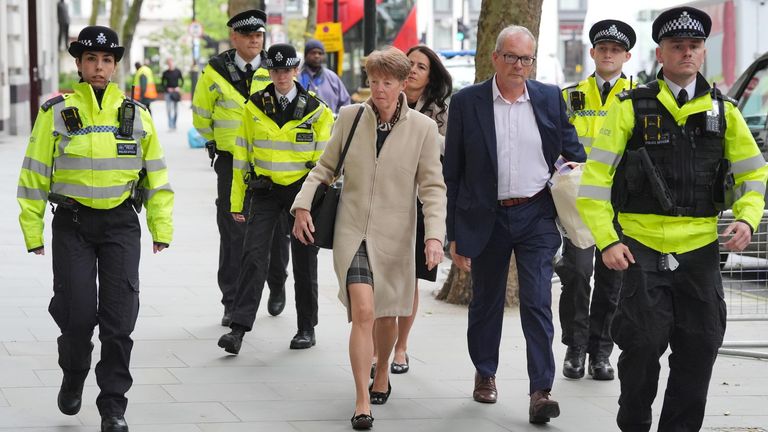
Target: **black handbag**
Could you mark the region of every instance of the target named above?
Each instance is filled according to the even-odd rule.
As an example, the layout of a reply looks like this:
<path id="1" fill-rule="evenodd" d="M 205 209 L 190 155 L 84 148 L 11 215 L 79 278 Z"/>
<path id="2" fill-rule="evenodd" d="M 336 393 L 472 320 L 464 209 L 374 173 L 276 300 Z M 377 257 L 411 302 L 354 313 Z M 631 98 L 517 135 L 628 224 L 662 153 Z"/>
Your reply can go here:
<path id="1" fill-rule="evenodd" d="M 179 91 L 169 92 L 171 101 L 176 102 L 180 102 L 181 98 L 181 96 L 179 92 L 177 92 Z"/>
<path id="2" fill-rule="evenodd" d="M 321 248 L 332 249 L 335 224 L 338 204 L 342 193 L 342 186 L 336 183 L 342 169 L 343 163 L 356 129 L 365 107 L 361 107 L 357 113 L 336 167 L 330 184 L 319 184 L 313 197 L 310 212 L 315 230 L 313 234 L 314 240 L 314 245 Z"/>

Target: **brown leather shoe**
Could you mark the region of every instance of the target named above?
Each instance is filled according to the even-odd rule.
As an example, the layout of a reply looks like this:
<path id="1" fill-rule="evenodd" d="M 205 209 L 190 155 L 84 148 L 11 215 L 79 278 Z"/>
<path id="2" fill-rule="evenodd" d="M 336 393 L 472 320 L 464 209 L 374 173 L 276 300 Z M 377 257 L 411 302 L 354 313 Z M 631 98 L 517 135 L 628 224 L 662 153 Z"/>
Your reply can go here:
<path id="1" fill-rule="evenodd" d="M 547 423 L 551 420 L 549 419 L 558 417 L 560 413 L 559 403 L 549 398 L 550 394 L 548 390 L 539 390 L 530 395 L 529 422 L 535 424 L 542 424 Z"/>
<path id="2" fill-rule="evenodd" d="M 473 395 L 473 399 L 478 402 L 485 403 L 496 403 L 497 399 L 497 389 L 495 383 L 495 376 L 483 377 L 476 372 L 475 377 L 475 385 Z"/>

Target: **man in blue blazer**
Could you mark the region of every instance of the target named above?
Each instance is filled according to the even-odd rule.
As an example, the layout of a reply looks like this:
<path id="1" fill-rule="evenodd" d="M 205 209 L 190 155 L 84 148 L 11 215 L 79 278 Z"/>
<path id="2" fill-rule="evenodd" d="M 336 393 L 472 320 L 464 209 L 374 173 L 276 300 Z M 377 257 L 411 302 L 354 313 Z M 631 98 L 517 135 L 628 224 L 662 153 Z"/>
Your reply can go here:
<path id="1" fill-rule="evenodd" d="M 546 184 L 560 155 L 571 161 L 584 162 L 586 155 L 567 116 L 559 88 L 527 79 L 535 60 L 536 42 L 529 30 L 519 26 L 509 26 L 499 34 L 492 57 L 496 73 L 490 80 L 464 89 L 452 97 L 447 129 L 444 175 L 448 191 L 447 229 L 454 263 L 472 274 L 473 298 L 469 307 L 468 342 L 470 356 L 476 368 L 474 398 L 477 402 L 494 403 L 497 398 L 495 378 L 498 363 L 507 277 L 511 255 L 514 251 L 518 272 L 521 322 L 526 342 L 530 390 L 529 422 L 544 423 L 559 415 L 559 404 L 549 398 L 555 374 L 555 364 L 552 350 L 553 334 L 551 295 L 552 262 L 561 240 L 555 221 L 555 208 Z"/>

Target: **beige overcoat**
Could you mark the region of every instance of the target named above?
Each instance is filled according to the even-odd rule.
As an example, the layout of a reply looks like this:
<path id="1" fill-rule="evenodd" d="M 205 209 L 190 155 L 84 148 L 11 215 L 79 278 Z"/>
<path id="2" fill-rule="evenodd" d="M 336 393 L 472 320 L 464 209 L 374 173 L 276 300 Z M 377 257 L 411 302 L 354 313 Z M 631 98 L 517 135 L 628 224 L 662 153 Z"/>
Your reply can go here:
<path id="1" fill-rule="evenodd" d="M 341 108 L 325 151 L 306 179 L 292 206 L 291 214 L 298 208 L 309 210 L 317 185 L 330 181 L 357 112 L 362 105 L 364 112 L 357 127 L 344 163 L 343 191 L 338 209 L 334 235 L 334 267 L 340 288 L 339 299 L 347 308 L 350 320 L 346 275 L 354 255 L 365 239 L 374 283 L 375 317 L 396 316 L 407 316 L 412 313 L 415 284 L 414 254 L 417 192 L 422 202 L 425 219 L 425 239 L 436 239 L 442 243 L 445 237 L 446 199 L 446 187 L 443 180 L 438 131 L 434 120 L 408 107 L 401 93 L 402 109 L 400 118 L 385 141 L 377 158 L 376 151 L 376 117 L 370 101 Z"/>

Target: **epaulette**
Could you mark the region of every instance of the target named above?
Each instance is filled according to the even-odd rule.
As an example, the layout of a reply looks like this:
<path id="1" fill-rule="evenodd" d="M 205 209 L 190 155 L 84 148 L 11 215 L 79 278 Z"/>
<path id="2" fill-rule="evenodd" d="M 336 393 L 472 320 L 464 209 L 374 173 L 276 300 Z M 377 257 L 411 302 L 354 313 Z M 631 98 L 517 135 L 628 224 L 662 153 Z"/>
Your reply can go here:
<path id="1" fill-rule="evenodd" d="M 624 101 L 630 98 L 631 96 L 630 90 L 624 90 L 616 95 L 617 97 L 620 101 Z"/>
<path id="2" fill-rule="evenodd" d="M 715 88 L 715 93 L 716 97 L 721 99 L 725 102 L 728 102 L 736 106 L 738 105 L 738 101 L 737 101 L 724 93 L 719 90 L 721 89 Z"/>
<path id="3" fill-rule="evenodd" d="M 648 83 L 639 85 L 633 89 L 623 91 L 617 95 L 620 101 L 623 101 L 630 98 L 634 100 L 641 99 L 653 99 L 655 100 L 660 90 L 657 82 L 655 81 Z"/>
<path id="4" fill-rule="evenodd" d="M 64 101 L 66 99 L 64 95 L 59 95 L 57 96 L 52 98 L 43 103 L 41 107 L 41 110 L 45 112 L 53 106 Z"/>
<path id="5" fill-rule="evenodd" d="M 566 87 L 562 88 L 563 91 L 567 91 L 572 90 L 578 87 L 579 83 L 577 83 L 579 82 L 575 83 Z"/>
<path id="6" fill-rule="evenodd" d="M 139 107 L 143 109 L 148 111 L 148 107 L 140 102 L 135 100 L 132 100 L 130 101 Z"/>

